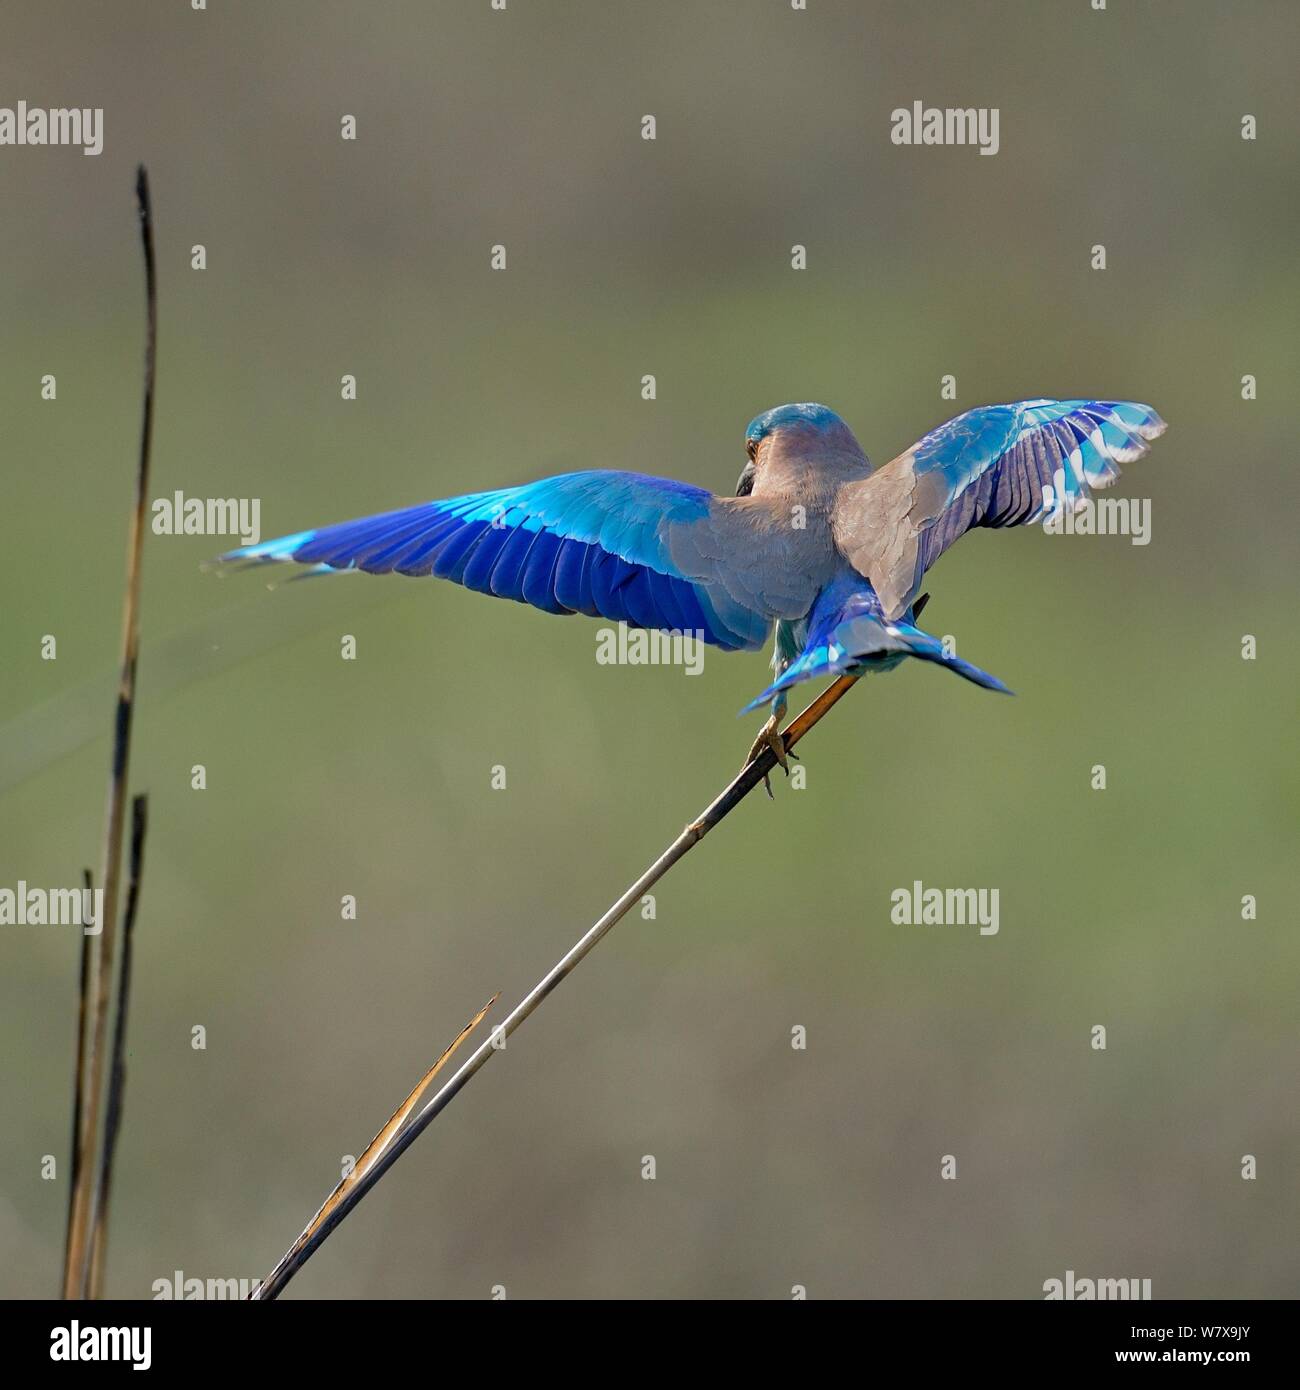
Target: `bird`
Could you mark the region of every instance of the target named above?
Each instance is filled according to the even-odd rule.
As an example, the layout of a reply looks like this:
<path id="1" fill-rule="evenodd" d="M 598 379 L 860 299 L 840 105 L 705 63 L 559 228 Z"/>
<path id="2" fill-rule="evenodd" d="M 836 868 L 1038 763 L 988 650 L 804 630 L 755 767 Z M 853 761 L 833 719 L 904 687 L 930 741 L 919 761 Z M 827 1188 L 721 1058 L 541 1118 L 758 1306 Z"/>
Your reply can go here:
<path id="1" fill-rule="evenodd" d="M 788 756 L 780 730 L 791 688 L 819 677 L 887 672 L 909 658 L 941 666 L 985 689 L 1011 694 L 1004 682 L 962 658 L 915 623 L 930 595 L 920 593 L 924 576 L 946 550 L 970 529 L 1026 525 L 1082 509 L 1167 428 L 1149 405 L 1123 401 L 1042 398 L 974 407 L 932 429 L 891 461 L 875 469 L 850 428 L 834 410 L 817 403 L 783 404 L 756 415 L 745 430 L 746 459 L 732 496 L 669 478 L 616 470 L 588 470 L 437 500 L 243 546 L 218 557 L 225 564 L 295 562 L 312 574 L 344 571 L 440 578 L 558 615 L 582 614 L 697 638 L 725 651 L 757 651 L 775 631 L 771 683 L 741 711 L 770 710 L 744 765 L 769 748 L 788 777 Z"/>

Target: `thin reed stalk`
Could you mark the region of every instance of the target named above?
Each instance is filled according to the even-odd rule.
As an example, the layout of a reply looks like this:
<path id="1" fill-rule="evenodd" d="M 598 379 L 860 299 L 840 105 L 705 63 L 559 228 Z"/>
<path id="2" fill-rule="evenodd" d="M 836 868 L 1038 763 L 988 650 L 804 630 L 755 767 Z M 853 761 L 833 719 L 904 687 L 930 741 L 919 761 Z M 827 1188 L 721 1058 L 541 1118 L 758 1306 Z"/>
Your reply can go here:
<path id="1" fill-rule="evenodd" d="M 81 1144 L 88 1057 L 86 1041 L 91 983 L 92 939 L 83 924 L 80 940 L 78 1006 L 74 1069 L 74 1083 L 70 1147 L 70 1167 L 67 1222 L 65 1234 L 64 1261 L 65 1275 L 69 1265 L 73 1213 L 82 1160 Z M 84 902 L 93 902 L 93 871 L 87 867 L 83 872 Z"/>
<path id="2" fill-rule="evenodd" d="M 132 977 L 134 929 L 138 910 L 147 819 L 147 797 L 141 793 L 133 799 L 129 879 L 123 924 L 121 962 L 119 973 L 103 1144 L 94 1209 L 95 1223 L 92 1235 L 89 1295 L 93 1300 L 100 1297 L 104 1270 L 109 1208 L 116 1148 L 120 1130 L 126 1081 L 125 1046 Z"/>
<path id="3" fill-rule="evenodd" d="M 504 1050 L 502 1044 L 643 896 L 657 882 L 739 804 L 776 766 L 776 757 L 770 748 L 764 748 L 705 810 L 697 820 L 693 821 L 526 995 L 427 1103 L 396 1132 L 349 1189 L 346 1201 L 330 1206 L 330 1199 L 249 1298 L 254 1301 L 273 1301 L 338 1225 L 498 1050 Z M 856 683 L 857 677 L 841 676 L 791 722 L 782 735 L 787 752 L 793 748 Z"/>
<path id="4" fill-rule="evenodd" d="M 92 970 L 87 972 L 81 1006 L 90 1017 L 85 1084 L 80 1089 L 78 1141 L 74 1149 L 76 1170 L 65 1250 L 63 1297 L 87 1297 L 91 1290 L 92 1239 L 99 1220 L 95 1209 L 98 1190 L 96 1157 L 101 1147 L 100 1127 L 108 1056 L 108 1023 L 113 985 L 122 847 L 139 642 L 139 603 L 142 551 L 149 492 L 156 350 L 157 304 L 153 228 L 147 173 L 142 165 L 137 170 L 136 192 L 145 267 L 146 305 L 143 418 L 127 556 L 122 628 L 120 674 L 117 694 L 100 879 L 103 891 L 103 909 Z"/>

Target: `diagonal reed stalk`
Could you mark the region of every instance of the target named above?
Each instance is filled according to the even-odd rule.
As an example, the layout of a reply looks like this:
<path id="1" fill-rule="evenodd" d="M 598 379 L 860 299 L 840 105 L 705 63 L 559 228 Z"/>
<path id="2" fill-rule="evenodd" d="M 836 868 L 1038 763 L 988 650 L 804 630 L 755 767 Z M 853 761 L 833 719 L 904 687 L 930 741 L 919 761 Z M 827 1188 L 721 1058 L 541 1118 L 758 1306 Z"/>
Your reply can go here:
<path id="1" fill-rule="evenodd" d="M 153 232 L 147 173 L 142 165 L 137 170 L 136 193 L 145 267 L 146 295 L 146 331 L 142 429 L 127 557 L 121 650 L 101 873 L 103 911 L 93 971 L 88 972 L 82 1003 L 91 1020 L 77 1086 L 81 1104 L 74 1153 L 75 1178 L 65 1250 L 63 1297 L 80 1298 L 90 1294 L 93 1233 L 96 1226 L 97 1158 L 100 1148 L 100 1125 L 108 1047 L 108 1022 L 114 974 L 119 883 L 139 640 L 139 602 L 141 562 L 149 486 L 156 347 L 156 286 Z"/>
<path id="2" fill-rule="evenodd" d="M 324 1223 L 333 1217 L 332 1225 L 336 1225 L 359 1199 L 358 1187 L 404 1127 L 416 1106 L 430 1085 L 486 1015 L 499 996 L 494 995 L 462 1030 L 427 1071 L 402 1103 L 371 1141 L 353 1167 L 334 1188 L 282 1260 L 281 1266 L 297 1268 L 307 1257 L 297 1258 Z M 255 1289 L 252 1299 L 260 1296 Z"/>
<path id="3" fill-rule="evenodd" d="M 352 1209 L 488 1061 L 506 1040 L 636 903 L 657 882 L 752 791 L 777 764 L 771 748 L 764 748 L 618 899 L 578 942 L 554 965 L 416 1115 L 397 1130 L 350 1187 L 345 1201 L 332 1203 L 333 1193 L 307 1228 L 250 1296 L 254 1302 L 276 1299 L 287 1284 Z M 786 751 L 792 749 L 856 683 L 857 677 L 842 675 L 793 720 L 782 734 Z M 472 1028 L 473 1023 L 464 1030 L 437 1065 L 441 1065 Z M 405 1104 L 409 1107 L 431 1078 L 428 1074 Z M 393 1120 L 380 1134 L 389 1133 Z"/>

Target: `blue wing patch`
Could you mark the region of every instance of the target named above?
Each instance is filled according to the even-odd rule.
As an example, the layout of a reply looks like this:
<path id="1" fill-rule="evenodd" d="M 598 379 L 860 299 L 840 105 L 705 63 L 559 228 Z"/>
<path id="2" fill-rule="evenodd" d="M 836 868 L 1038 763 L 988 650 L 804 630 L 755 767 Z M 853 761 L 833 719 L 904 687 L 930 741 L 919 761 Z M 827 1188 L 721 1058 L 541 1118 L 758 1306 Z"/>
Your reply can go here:
<path id="1" fill-rule="evenodd" d="M 1119 465 L 1141 457 L 1166 426 L 1151 407 L 1131 402 L 1041 399 L 973 408 L 924 435 L 914 446 L 864 480 L 841 488 L 832 520 L 839 548 L 859 574 L 870 580 L 888 617 L 901 617 L 917 593 L 922 575 L 951 544 L 973 527 L 1007 527 L 1041 520 L 1051 513 L 1084 506 L 1093 489 L 1107 487 L 1119 477 Z"/>
<path id="2" fill-rule="evenodd" d="M 1004 527 L 1041 521 L 1048 512 L 1077 508 L 1096 489 L 1108 487 L 1119 477 L 1119 464 L 1135 461 L 1148 451 L 1148 442 L 1164 432 L 1166 425 L 1151 407 L 1138 403 L 1083 400 L 1056 401 L 1043 399 L 975 408 L 926 434 L 910 452 L 916 479 L 939 483 L 938 495 L 927 493 L 922 544 L 922 569 L 927 569 L 954 540 L 973 526 Z"/>
<path id="3" fill-rule="evenodd" d="M 561 475 L 529 484 L 462 496 L 295 534 L 228 552 L 222 561 L 288 561 L 330 569 L 438 577 L 556 614 L 583 613 L 643 627 L 695 633 L 723 649 L 752 649 L 762 644 L 769 626 L 768 618 L 743 604 L 720 583 L 682 574 L 670 556 L 673 531 L 708 522 L 716 499 L 708 491 L 689 484 L 637 474 L 602 470 Z"/>

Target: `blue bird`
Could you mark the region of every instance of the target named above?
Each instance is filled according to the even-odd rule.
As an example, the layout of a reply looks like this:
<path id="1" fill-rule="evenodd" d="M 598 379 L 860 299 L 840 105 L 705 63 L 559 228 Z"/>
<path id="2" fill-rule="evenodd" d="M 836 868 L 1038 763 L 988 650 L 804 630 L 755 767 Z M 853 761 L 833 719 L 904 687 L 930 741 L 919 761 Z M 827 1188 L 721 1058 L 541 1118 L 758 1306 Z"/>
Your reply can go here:
<path id="1" fill-rule="evenodd" d="M 1086 505 L 1093 489 L 1108 487 L 1166 426 L 1150 406 L 1129 402 L 1039 399 L 974 408 L 936 428 L 876 471 L 844 420 L 822 404 L 787 404 L 759 414 L 746 429 L 747 460 L 733 496 L 721 496 L 687 483 L 629 472 L 592 470 L 431 502 L 266 541 L 229 552 L 222 561 L 295 562 L 322 572 L 344 570 L 438 577 L 552 613 L 597 615 L 641 628 L 690 633 L 726 651 L 759 649 L 775 625 L 774 680 L 744 711 L 770 704 L 770 714 L 748 757 L 769 746 L 788 775 L 787 755 L 779 731 L 792 686 L 818 677 L 888 671 L 908 657 L 936 663 L 985 688 L 1010 693 L 999 679 L 944 650 L 941 641 L 917 627 L 922 576 L 967 529 L 1028 524 Z"/>

